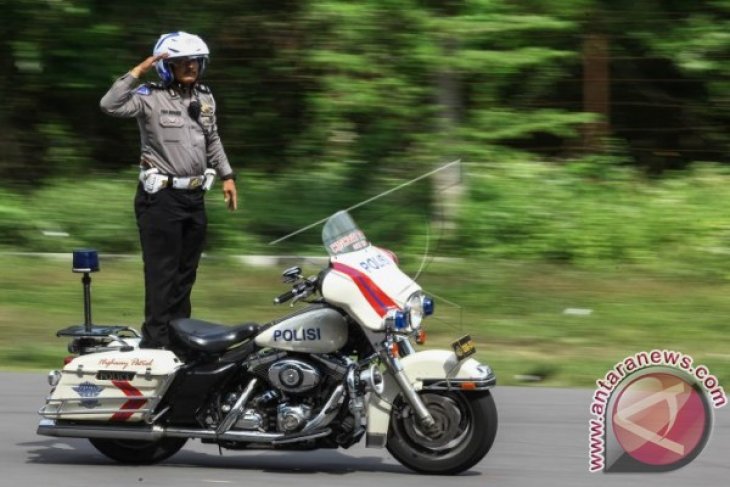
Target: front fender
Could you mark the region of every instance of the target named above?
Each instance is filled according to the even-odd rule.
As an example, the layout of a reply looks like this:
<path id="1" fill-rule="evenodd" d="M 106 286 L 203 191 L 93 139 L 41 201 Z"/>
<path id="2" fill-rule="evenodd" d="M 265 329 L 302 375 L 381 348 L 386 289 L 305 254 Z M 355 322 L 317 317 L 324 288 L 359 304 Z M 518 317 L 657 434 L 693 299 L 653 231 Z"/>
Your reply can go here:
<path id="1" fill-rule="evenodd" d="M 460 361 L 453 352 L 446 350 L 427 350 L 405 356 L 400 361 L 411 384 L 416 391 L 425 390 L 456 390 L 465 391 L 488 390 L 496 384 L 496 377 L 488 365 L 480 364 L 477 360 L 470 358 Z M 367 438 L 366 447 L 381 447 L 385 445 L 389 424 L 392 403 L 401 392 L 390 370 L 384 372 L 384 392 L 379 396 L 371 392 L 368 404 Z"/>

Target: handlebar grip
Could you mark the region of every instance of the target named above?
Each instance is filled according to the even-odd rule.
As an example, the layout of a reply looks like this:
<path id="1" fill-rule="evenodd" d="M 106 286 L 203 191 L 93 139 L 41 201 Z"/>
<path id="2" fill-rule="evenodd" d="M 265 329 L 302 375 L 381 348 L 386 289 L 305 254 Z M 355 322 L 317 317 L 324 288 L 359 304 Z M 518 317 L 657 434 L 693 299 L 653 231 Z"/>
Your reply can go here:
<path id="1" fill-rule="evenodd" d="M 274 299 L 274 304 L 281 304 L 286 302 L 292 299 L 295 295 L 294 291 L 292 290 L 291 290 L 279 296 Z"/>

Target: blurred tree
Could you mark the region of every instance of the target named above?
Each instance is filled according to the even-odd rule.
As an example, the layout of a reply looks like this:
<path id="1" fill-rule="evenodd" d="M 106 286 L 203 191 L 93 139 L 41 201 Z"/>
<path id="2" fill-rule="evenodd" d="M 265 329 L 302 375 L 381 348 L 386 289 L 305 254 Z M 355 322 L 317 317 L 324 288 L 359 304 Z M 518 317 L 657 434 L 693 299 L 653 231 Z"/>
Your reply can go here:
<path id="1" fill-rule="evenodd" d="M 637 93 L 636 98 L 647 100 L 654 104 L 650 128 L 664 129 L 662 133 L 653 133 L 654 144 L 666 153 L 674 153 L 677 163 L 659 159 L 661 154 L 652 153 L 657 170 L 686 165 L 693 160 L 713 160 L 727 162 L 730 154 L 730 140 L 727 129 L 730 125 L 730 27 L 730 1 L 711 1 L 693 3 L 690 9 L 685 2 L 667 2 L 671 9 L 657 14 L 666 16 L 661 24 L 666 25 L 667 30 L 643 31 L 636 32 L 634 43 L 625 49 L 649 53 L 649 67 L 654 67 L 652 89 Z M 633 115 L 626 110 L 623 115 L 627 119 Z"/>
<path id="2" fill-rule="evenodd" d="M 567 42 L 575 43 L 576 36 L 583 39 L 598 35 L 607 39 L 610 68 L 610 123 L 613 135 L 626 141 L 635 162 L 654 173 L 685 167 L 690 162 L 700 160 L 728 161 L 730 139 L 726 129 L 730 122 L 730 105 L 727 100 L 730 45 L 730 3 L 726 1 L 687 2 L 680 0 L 655 0 L 644 2 L 625 0 L 564 0 L 556 2 L 525 1 L 519 2 L 536 12 L 575 23 L 578 28 Z M 573 107 L 580 101 L 580 66 L 574 66 L 565 79 L 554 86 L 557 106 Z M 601 84 L 603 80 L 588 78 L 586 83 Z"/>
<path id="3" fill-rule="evenodd" d="M 8 96 L 0 114 L 1 170 L 5 179 L 27 180 L 104 168 L 114 169 L 136 164 L 136 136 L 134 124 L 121 124 L 98 113 L 97 101 L 112 80 L 146 55 L 159 33 L 180 28 L 200 32 L 214 49 L 208 81 L 213 84 L 221 106 L 221 127 L 230 153 L 249 167 L 273 173 L 331 154 L 368 162 L 360 173 L 366 174 L 386 156 L 399 159 L 425 141 L 433 161 L 454 155 L 474 157 L 496 143 L 557 155 L 564 154 L 582 111 L 580 51 L 584 35 L 607 34 L 611 46 L 612 92 L 611 118 L 616 134 L 629 140 L 637 158 L 646 162 L 654 151 L 680 151 L 683 160 L 701 158 L 724 159 L 728 151 L 728 118 L 727 89 L 730 4 L 719 0 L 691 3 L 669 0 L 636 3 L 626 0 L 564 0 L 557 2 L 486 0 L 368 0 L 360 2 L 279 0 L 270 2 L 219 0 L 201 5 L 161 0 L 153 6 L 139 0 L 118 3 L 95 0 L 62 0 L 51 2 L 1 0 L 5 21 L 0 28 L 5 53 L 0 86 Z M 351 179 L 362 187 L 368 181 L 355 171 Z M 465 151 L 459 143 L 473 141 Z"/>
<path id="4" fill-rule="evenodd" d="M 97 103 L 112 81 L 149 54 L 159 34 L 180 29 L 198 33 L 207 40 L 213 53 L 206 80 L 213 88 L 219 107 L 219 124 L 224 144 L 235 167 L 245 172 L 245 212 L 241 224 L 264 240 L 274 237 L 403 182 L 455 156 L 469 162 L 539 158 L 568 159 L 579 147 L 580 126 L 597 119 L 584 111 L 582 47 L 585 37 L 599 33 L 607 39 L 610 55 L 612 136 L 627 142 L 633 158 L 604 159 L 637 162 L 658 171 L 698 160 L 726 161 L 730 142 L 728 92 L 730 6 L 727 1 L 686 2 L 679 0 L 562 0 L 558 1 L 508 0 L 213 0 L 202 3 L 84 0 L 0 0 L 4 18 L 0 30 L 4 53 L 0 86 L 5 94 L 0 114 L 0 173 L 6 186 L 25 186 L 26 190 L 56 178 L 105 177 L 136 166 L 139 138 L 134 121 L 113 119 L 100 113 Z M 367 211 L 374 221 L 381 221 L 382 234 L 406 235 L 409 226 L 428 221 L 436 207 L 428 185 L 420 185 L 396 194 Z"/>

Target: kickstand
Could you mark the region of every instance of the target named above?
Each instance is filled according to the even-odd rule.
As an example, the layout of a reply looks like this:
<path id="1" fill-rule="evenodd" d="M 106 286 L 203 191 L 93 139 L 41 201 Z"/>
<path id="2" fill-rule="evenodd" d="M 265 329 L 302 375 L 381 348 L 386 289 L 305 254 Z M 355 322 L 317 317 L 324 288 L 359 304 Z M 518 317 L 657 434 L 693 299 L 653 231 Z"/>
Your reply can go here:
<path id="1" fill-rule="evenodd" d="M 221 457 L 223 453 L 222 452 L 222 448 L 220 444 L 217 445 L 219 449 L 219 454 Z"/>

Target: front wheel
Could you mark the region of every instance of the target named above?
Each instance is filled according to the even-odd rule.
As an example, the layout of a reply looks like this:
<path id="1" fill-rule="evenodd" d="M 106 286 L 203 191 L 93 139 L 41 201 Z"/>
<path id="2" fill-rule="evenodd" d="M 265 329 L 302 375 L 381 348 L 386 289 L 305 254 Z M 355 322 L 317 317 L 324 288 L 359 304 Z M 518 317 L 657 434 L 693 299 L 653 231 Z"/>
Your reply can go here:
<path id="1" fill-rule="evenodd" d="M 124 440 L 91 438 L 89 440 L 96 449 L 106 456 L 121 463 L 143 465 L 153 464 L 159 462 L 168 458 L 176 453 L 183 447 L 187 440 L 186 438 L 164 438 L 154 441 Z"/>
<path id="2" fill-rule="evenodd" d="M 403 465 L 415 471 L 428 474 L 447 475 L 463 472 L 479 462 L 490 450 L 497 432 L 497 411 L 490 392 L 464 394 L 456 391 L 422 392 L 420 397 L 438 425 L 438 434 L 429 435 L 422 431 L 418 419 L 410 406 L 401 400 L 396 403 L 391 416 L 387 447 L 391 454 Z"/>

